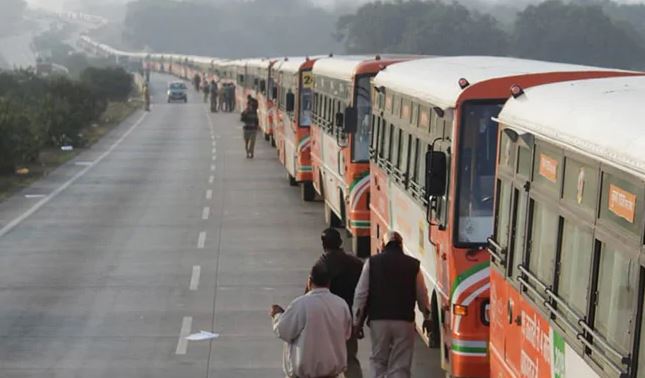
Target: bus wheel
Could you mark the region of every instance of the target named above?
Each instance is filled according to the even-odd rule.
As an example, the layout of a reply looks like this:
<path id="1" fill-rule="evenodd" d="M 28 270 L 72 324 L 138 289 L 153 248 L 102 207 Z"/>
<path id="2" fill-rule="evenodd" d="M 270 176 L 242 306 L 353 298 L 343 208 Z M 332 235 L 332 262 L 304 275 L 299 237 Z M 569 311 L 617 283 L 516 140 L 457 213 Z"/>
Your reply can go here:
<path id="1" fill-rule="evenodd" d="M 310 202 L 314 200 L 315 198 L 315 193 L 316 195 L 312 182 L 306 181 L 307 182 L 303 182 L 300 184 L 301 192 L 301 196 L 302 200 L 306 202 Z"/>
<path id="2" fill-rule="evenodd" d="M 264 137 L 265 141 L 269 141 L 270 139 L 270 137 L 268 133 L 264 133 Z"/>
<path id="3" fill-rule="evenodd" d="M 361 258 L 365 258 L 369 257 L 371 252 L 370 245 L 370 241 L 371 241 L 369 236 L 354 236 L 352 239 L 352 248 L 354 252 L 357 256 Z"/>
<path id="4" fill-rule="evenodd" d="M 288 173 L 287 173 L 290 187 L 291 186 L 297 186 L 298 184 L 295 178 Z"/>
<path id="5" fill-rule="evenodd" d="M 325 222 L 328 227 L 332 227 L 337 228 L 342 227 L 342 223 L 341 221 L 332 210 L 327 203 L 325 203 L 324 208 L 324 210 Z"/>

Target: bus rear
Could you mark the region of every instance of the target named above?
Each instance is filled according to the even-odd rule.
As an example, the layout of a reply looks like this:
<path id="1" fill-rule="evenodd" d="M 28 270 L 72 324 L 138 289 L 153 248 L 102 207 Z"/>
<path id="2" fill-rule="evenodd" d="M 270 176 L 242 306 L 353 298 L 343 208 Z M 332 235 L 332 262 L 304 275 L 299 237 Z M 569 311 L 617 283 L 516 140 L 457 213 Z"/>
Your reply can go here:
<path id="1" fill-rule="evenodd" d="M 371 237 L 375 243 L 384 232 L 394 230 L 403 234 L 406 252 L 420 260 L 430 288 L 434 320 L 432 334 L 426 335 L 429 345 L 442 348 L 443 365 L 453 377 L 488 377 L 489 306 L 490 272 L 488 255 L 485 250 L 488 237 L 493 233 L 493 210 L 495 163 L 497 148 L 497 125 L 491 120 L 498 115 L 514 84 L 526 88 L 544 83 L 621 74 L 597 68 L 504 58 L 484 57 L 452 57 L 423 59 L 390 66 L 375 77 L 374 126 L 371 155 L 372 178 L 371 203 L 372 218 Z"/>
<path id="2" fill-rule="evenodd" d="M 645 78 L 631 76 L 580 81 L 536 87 L 508 102 L 499 117 L 499 147 L 497 156 L 495 228 L 489 249 L 492 259 L 491 290 L 491 374 L 498 377 L 645 377 L 645 347 L 643 343 L 645 262 L 645 167 L 643 130 L 632 121 L 645 117 L 641 102 L 645 95 Z"/>

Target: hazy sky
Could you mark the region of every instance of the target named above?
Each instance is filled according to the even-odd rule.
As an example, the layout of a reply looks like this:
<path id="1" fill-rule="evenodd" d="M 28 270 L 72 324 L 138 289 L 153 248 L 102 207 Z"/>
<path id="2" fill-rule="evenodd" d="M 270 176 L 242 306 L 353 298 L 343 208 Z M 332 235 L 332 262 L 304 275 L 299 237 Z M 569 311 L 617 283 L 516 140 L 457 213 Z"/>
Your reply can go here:
<path id="1" fill-rule="evenodd" d="M 27 0 L 28 3 L 35 6 L 42 7 L 58 11 L 67 8 L 71 5 L 80 3 L 84 1 L 90 1 L 92 2 L 103 1 L 107 0 Z M 345 5 L 350 4 L 354 5 L 358 3 L 363 3 L 371 1 L 369 0 L 309 0 L 321 5 L 328 6 L 333 6 L 337 4 L 343 4 Z M 614 0 L 623 3 L 645 3 L 645 0 Z M 492 3 L 497 3 L 512 2 L 515 0 L 481 0 Z M 131 0 L 109 0 L 113 3 L 126 3 Z M 538 3 L 544 0 L 535 0 L 534 3 Z M 463 3 L 467 3 L 469 0 L 462 0 Z"/>

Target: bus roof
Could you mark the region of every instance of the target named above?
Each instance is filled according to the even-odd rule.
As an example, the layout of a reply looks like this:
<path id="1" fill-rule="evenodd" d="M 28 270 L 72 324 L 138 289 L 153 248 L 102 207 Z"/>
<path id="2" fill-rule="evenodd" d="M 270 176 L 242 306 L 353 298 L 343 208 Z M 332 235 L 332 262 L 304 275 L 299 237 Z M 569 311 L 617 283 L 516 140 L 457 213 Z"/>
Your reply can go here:
<path id="1" fill-rule="evenodd" d="M 616 71 L 618 70 L 585 66 L 502 57 L 480 56 L 465 56 L 461 57 L 441 57 L 413 60 L 391 65 L 379 73 L 373 83 L 378 87 L 382 86 L 419 98 L 443 109 L 455 107 L 463 90 L 459 87 L 459 80 L 463 78 L 467 80 L 471 87 L 478 83 L 497 78 L 529 74 L 584 71 Z"/>
<path id="2" fill-rule="evenodd" d="M 558 145 L 572 149 L 582 154 L 629 172 L 645 180 L 645 132 L 642 122 L 645 117 L 645 108 L 642 103 L 645 96 L 645 76 L 624 77 L 584 80 L 544 85 L 527 89 L 525 94 L 516 99 L 510 98 L 498 118 L 501 123 L 546 139 Z"/>
<path id="3" fill-rule="evenodd" d="M 375 62 L 382 59 L 384 63 L 392 63 L 393 60 L 404 60 L 414 58 L 420 56 L 408 55 L 386 54 L 384 55 L 352 55 L 332 57 L 316 62 L 313 69 L 314 74 L 328 77 L 345 81 L 351 81 L 356 73 L 357 69 L 365 62 Z"/>
<path id="4" fill-rule="evenodd" d="M 276 63 L 276 66 L 279 71 L 283 71 L 293 73 L 299 72 L 303 64 L 313 59 L 312 58 L 306 57 L 289 57 L 281 60 L 280 62 Z"/>

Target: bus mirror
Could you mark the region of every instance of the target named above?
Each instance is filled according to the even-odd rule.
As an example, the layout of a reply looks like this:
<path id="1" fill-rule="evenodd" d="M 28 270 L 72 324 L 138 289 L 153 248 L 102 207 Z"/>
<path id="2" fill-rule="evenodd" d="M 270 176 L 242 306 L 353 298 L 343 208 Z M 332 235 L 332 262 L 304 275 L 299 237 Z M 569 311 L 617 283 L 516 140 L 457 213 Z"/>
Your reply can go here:
<path id="1" fill-rule="evenodd" d="M 278 88 L 274 86 L 272 89 L 272 93 L 271 96 L 272 100 L 276 100 L 278 96 Z"/>
<path id="2" fill-rule="evenodd" d="M 348 107 L 345 109 L 344 116 L 343 131 L 346 133 L 353 133 L 356 131 L 357 121 L 357 112 L 355 107 Z"/>
<path id="3" fill-rule="evenodd" d="M 344 126 L 344 114 L 339 112 L 335 114 L 335 126 L 340 128 Z"/>
<path id="4" fill-rule="evenodd" d="M 293 112 L 295 108 L 295 96 L 292 92 L 288 92 L 286 96 L 286 111 L 289 112 Z"/>
<path id="5" fill-rule="evenodd" d="M 425 178 L 426 196 L 431 197 L 439 197 L 444 195 L 446 190 L 447 171 L 447 161 L 446 154 L 443 152 L 430 150 L 426 154 L 426 174 Z"/>

